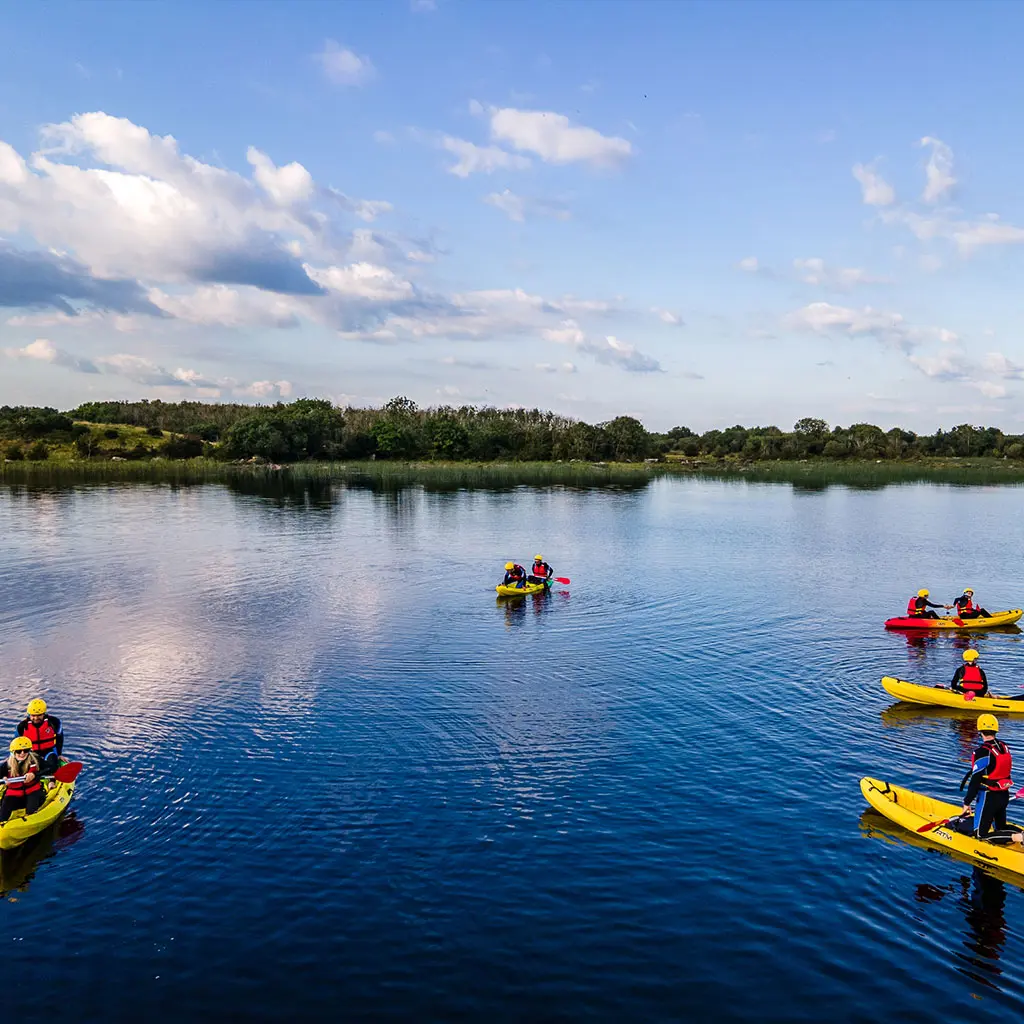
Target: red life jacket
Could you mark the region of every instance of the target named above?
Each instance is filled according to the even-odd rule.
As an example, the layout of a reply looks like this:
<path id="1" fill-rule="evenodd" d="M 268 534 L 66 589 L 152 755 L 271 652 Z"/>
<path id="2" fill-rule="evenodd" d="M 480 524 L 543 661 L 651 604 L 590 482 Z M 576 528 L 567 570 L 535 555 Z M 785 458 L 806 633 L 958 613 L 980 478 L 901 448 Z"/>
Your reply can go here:
<path id="1" fill-rule="evenodd" d="M 547 574 L 549 570 L 547 563 L 541 562 L 540 563 L 534 562 L 532 569 L 532 575 L 542 578 L 547 578 Z"/>
<path id="2" fill-rule="evenodd" d="M 961 613 L 968 613 L 976 610 L 971 598 L 964 596 L 955 602 Z"/>
<path id="3" fill-rule="evenodd" d="M 973 664 L 966 664 L 961 679 L 961 684 L 964 691 L 980 694 L 985 691 L 985 685 L 982 679 L 981 669 L 977 665 Z"/>
<path id="4" fill-rule="evenodd" d="M 11 782 L 6 785 L 5 796 L 8 796 L 21 798 L 33 793 L 40 791 L 42 787 L 39 777 L 39 770 L 38 766 L 33 768 L 26 763 L 24 768 L 17 769 L 26 775 L 30 771 L 35 771 L 36 777 L 32 783 L 18 782 Z"/>
<path id="5" fill-rule="evenodd" d="M 913 617 L 918 615 L 917 601 L 918 599 L 916 594 L 909 599 L 907 607 L 907 617 Z"/>
<path id="6" fill-rule="evenodd" d="M 508 576 L 513 579 L 520 579 L 525 577 L 526 573 L 525 569 L 520 564 L 515 564 L 512 570 L 508 570 Z"/>
<path id="7" fill-rule="evenodd" d="M 57 735 L 49 721 L 48 717 L 44 717 L 42 722 L 36 725 L 29 719 L 26 724 L 23 733 L 32 743 L 32 749 L 40 758 L 45 757 L 48 753 L 56 748 L 57 742 Z"/>
<path id="8" fill-rule="evenodd" d="M 993 791 L 1008 790 L 1012 784 L 1011 774 L 1012 766 L 1012 758 L 1006 745 L 997 739 L 984 741 L 982 747 L 988 750 L 996 763 L 990 772 L 982 777 L 981 784 L 986 790 Z M 972 769 L 975 762 L 972 757 Z"/>

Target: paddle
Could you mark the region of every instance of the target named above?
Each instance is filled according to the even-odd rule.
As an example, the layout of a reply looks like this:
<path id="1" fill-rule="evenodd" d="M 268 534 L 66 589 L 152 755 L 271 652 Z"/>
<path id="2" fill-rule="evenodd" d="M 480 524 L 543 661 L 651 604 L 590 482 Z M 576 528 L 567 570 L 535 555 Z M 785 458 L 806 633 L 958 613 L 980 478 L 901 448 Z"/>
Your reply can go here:
<path id="1" fill-rule="evenodd" d="M 62 765 L 54 772 L 52 777 L 57 781 L 63 783 L 69 783 L 74 782 L 83 767 L 83 762 L 71 762 Z M 22 782 L 26 776 L 8 778 L 0 780 L 4 784 L 8 784 Z"/>
<path id="2" fill-rule="evenodd" d="M 963 817 L 965 812 L 961 812 L 960 814 L 952 816 L 937 822 L 929 823 L 917 829 L 917 833 L 925 833 L 947 824 L 955 819 Z M 1024 788 L 1023 788 L 1011 797 L 1010 797 L 1008 803 L 1017 800 L 1024 796 Z"/>

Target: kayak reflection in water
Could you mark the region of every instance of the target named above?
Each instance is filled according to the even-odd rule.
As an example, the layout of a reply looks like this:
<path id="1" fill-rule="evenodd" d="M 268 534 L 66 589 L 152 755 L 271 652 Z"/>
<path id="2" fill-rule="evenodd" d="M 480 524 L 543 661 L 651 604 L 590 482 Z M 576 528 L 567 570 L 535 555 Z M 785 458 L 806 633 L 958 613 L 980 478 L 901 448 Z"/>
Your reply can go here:
<path id="1" fill-rule="evenodd" d="M 524 587 L 527 581 L 527 574 L 524 567 L 514 562 L 507 562 L 505 566 L 506 571 L 503 581 L 503 586 L 515 586 L 519 588 Z"/>
<path id="2" fill-rule="evenodd" d="M 957 614 L 961 619 L 983 617 L 989 617 L 991 612 L 973 603 L 973 598 L 974 592 L 972 588 L 965 588 L 963 594 L 954 601 L 954 606 L 957 610 Z"/>
<path id="3" fill-rule="evenodd" d="M 994 715 L 982 714 L 976 721 L 982 741 L 972 755 L 972 766 L 961 782 L 961 789 L 970 779 L 963 803 L 963 816 L 953 825 L 960 834 L 973 834 L 979 838 L 998 843 L 1023 842 L 1024 834 L 1012 831 L 1008 826 L 1006 812 L 1010 797 L 1012 757 L 1006 744 L 997 738 L 999 723 Z M 968 817 L 976 798 L 978 803 L 972 824 Z M 990 835 L 989 830 L 994 824 L 995 832 Z"/>
<path id="4" fill-rule="evenodd" d="M 547 582 L 553 575 L 553 570 L 551 566 L 543 560 L 543 556 L 539 554 L 534 556 L 534 560 L 529 578 L 529 583 L 540 583 Z"/>
<path id="5" fill-rule="evenodd" d="M 0 767 L 0 779 L 18 780 L 7 782 L 2 800 L 0 800 L 0 823 L 7 821 L 15 810 L 23 808 L 27 816 L 40 809 L 45 797 L 40 780 L 40 760 L 31 748 L 31 741 L 25 737 L 16 737 L 9 745 L 10 756 Z"/>
<path id="6" fill-rule="evenodd" d="M 956 693 L 971 694 L 975 697 L 984 697 L 988 692 L 987 678 L 983 669 L 977 664 L 979 652 L 972 648 L 964 651 L 962 657 L 964 664 L 958 667 L 950 683 L 950 689 Z"/>

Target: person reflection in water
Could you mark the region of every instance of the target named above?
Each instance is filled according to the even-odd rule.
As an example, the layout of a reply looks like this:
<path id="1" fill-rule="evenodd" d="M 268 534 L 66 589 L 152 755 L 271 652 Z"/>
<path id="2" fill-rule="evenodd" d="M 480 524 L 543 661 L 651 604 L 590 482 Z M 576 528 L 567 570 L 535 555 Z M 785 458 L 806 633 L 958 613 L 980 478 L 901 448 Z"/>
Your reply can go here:
<path id="1" fill-rule="evenodd" d="M 993 981 L 987 975 L 1001 976 L 1002 971 L 998 963 L 1007 937 L 1007 927 L 1004 911 L 1006 896 L 1004 882 L 988 874 L 982 868 L 974 867 L 971 876 L 960 876 L 957 882 L 941 887 L 925 883 L 916 887 L 915 897 L 918 903 L 929 904 L 940 902 L 948 892 L 958 895 L 957 903 L 964 915 L 966 927 L 963 945 L 968 952 L 956 955 L 975 970 L 966 972 L 979 983 L 992 987 Z"/>

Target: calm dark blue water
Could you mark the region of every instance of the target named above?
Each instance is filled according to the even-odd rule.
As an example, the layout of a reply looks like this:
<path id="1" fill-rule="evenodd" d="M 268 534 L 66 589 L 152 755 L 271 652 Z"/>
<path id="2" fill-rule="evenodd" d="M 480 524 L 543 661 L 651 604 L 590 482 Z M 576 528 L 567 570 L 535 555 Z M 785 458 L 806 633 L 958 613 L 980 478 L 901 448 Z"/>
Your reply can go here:
<path id="1" fill-rule="evenodd" d="M 949 637 L 916 645 L 881 628 L 920 585 L 949 600 L 966 584 L 992 610 L 1023 604 L 1021 489 L 906 486 L 870 491 L 662 479 L 634 490 L 376 491 L 351 487 L 261 496 L 214 485 L 179 489 L 139 486 L 36 492 L 0 489 L 0 695 L 12 727 L 29 698 L 42 694 L 65 722 L 70 752 L 86 762 L 72 812 L 55 833 L 2 860 L 1 937 L 6 937 L 5 1016 L 39 1011 L 37 977 L 50 1004 L 71 1020 L 340 1018 L 676 1020 L 703 1011 L 725 1020 L 874 1020 L 1024 1011 L 1024 890 L 882 833 L 857 789 L 864 773 L 954 798 L 970 730 L 949 713 L 894 710 L 878 679 L 888 673 L 933 683 L 950 677 L 964 644 Z M 542 598 L 502 604 L 492 592 L 503 562 L 540 551 L 572 585 Z M 996 688 L 1024 684 L 1022 636 L 998 634 L 977 641 Z M 1023 750 L 1024 721 L 1003 727 L 1008 743 Z"/>

